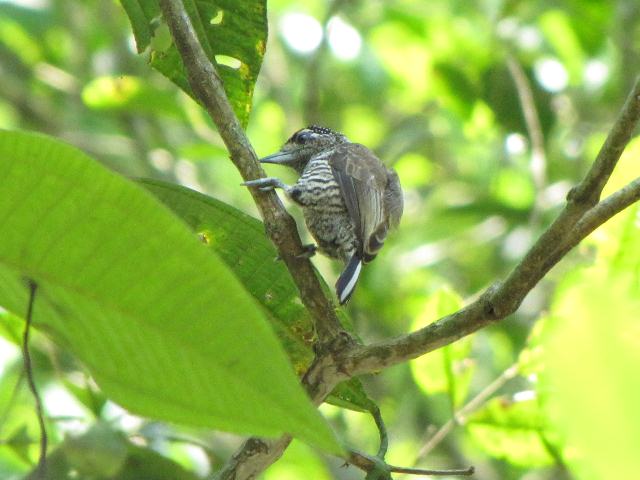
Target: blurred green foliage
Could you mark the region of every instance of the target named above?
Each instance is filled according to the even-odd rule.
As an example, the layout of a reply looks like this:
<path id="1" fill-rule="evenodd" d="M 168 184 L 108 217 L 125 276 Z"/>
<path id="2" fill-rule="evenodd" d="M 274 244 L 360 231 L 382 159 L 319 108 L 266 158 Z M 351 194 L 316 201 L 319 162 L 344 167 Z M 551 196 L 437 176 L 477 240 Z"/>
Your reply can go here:
<path id="1" fill-rule="evenodd" d="M 405 217 L 378 259 L 364 270 L 362 282 L 348 309 L 364 341 L 400 334 L 435 318 L 450 296 L 468 299 L 492 281 L 504 277 L 558 211 L 566 193 L 593 160 L 640 66 L 640 6 L 637 1 L 400 0 L 391 2 L 275 0 L 267 3 L 270 32 L 247 131 L 259 155 L 272 154 L 293 131 L 308 123 L 325 124 L 374 149 L 383 160 L 397 169 L 406 193 Z M 638 336 L 636 323 L 638 234 L 635 211 L 630 211 L 575 250 L 531 293 L 516 315 L 448 349 L 366 379 L 367 391 L 379 404 L 391 432 L 390 463 L 436 467 L 476 466 L 476 479 L 583 479 L 628 477 L 629 454 L 639 443 L 637 403 Z M 149 55 L 137 56 L 128 19 L 118 2 L 33 0 L 0 3 L 0 127 L 47 132 L 79 147 L 122 174 L 167 180 L 187 185 L 255 215 L 255 209 L 211 122 L 196 103 L 148 65 Z M 240 438 L 161 425 L 132 417 L 104 399 L 83 370 L 65 350 L 36 335 L 34 349 L 38 384 L 44 389 L 53 446 L 99 420 L 199 475 L 218 468 L 240 443 Z M 7 314 L 1 315 L 0 478 L 19 478 L 31 469 L 37 449 L 37 424 L 21 374 L 16 344 L 23 323 Z M 296 444 L 265 478 L 363 478 L 359 472 Z M 352 446 L 374 452 L 378 436 L 368 415 L 324 406 L 323 411 Z M 513 365 L 520 374 L 508 379 L 423 458 L 417 454 L 436 431 Z M 522 88 L 516 87 L 519 74 L 533 99 L 543 142 L 536 146 L 523 112 Z M 636 143 L 612 183 L 621 186 L 638 175 Z M 337 272 L 328 260 L 314 259 L 331 284 Z M 274 166 L 269 171 L 290 181 L 289 174 Z M 544 311 L 544 333 L 533 331 Z M 604 439 L 619 447 L 615 452 L 598 442 Z M 441 362 L 441 372 L 424 376 Z M 167 44 L 161 33 L 151 41 Z M 543 152 L 542 161 L 534 156 L 535 147 Z M 611 418 L 606 425 L 591 420 Z"/>

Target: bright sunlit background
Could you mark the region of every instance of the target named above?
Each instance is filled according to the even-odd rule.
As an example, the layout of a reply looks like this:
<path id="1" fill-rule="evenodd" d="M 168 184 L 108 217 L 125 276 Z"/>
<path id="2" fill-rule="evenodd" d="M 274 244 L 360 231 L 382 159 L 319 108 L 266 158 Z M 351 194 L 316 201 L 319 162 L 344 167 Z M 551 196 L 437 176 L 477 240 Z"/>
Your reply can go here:
<path id="1" fill-rule="evenodd" d="M 364 269 L 361 283 L 347 310 L 364 342 L 399 335 L 455 310 L 496 280 L 504 278 L 559 211 L 567 193 L 592 163 L 636 75 L 640 72 L 640 4 L 635 0 L 612 1 L 460 2 L 441 0 L 352 2 L 275 0 L 268 3 L 269 39 L 247 132 L 259 156 L 273 153 L 295 130 L 312 123 L 328 126 L 369 147 L 398 172 L 405 191 L 405 213 L 399 230 L 390 236 L 380 257 Z M 516 315 L 450 347 L 364 380 L 369 394 L 380 406 L 390 431 L 389 463 L 434 468 L 476 467 L 476 480 L 515 480 L 635 478 L 625 453 L 637 451 L 639 429 L 618 432 L 616 425 L 638 425 L 640 339 L 637 318 L 638 226 L 634 207 L 577 249 L 529 295 Z M 160 178 L 187 185 L 257 216 L 255 207 L 210 120 L 197 105 L 137 55 L 128 20 L 118 2 L 47 0 L 0 1 L 0 128 L 36 130 L 72 143 L 123 175 Z M 187 430 L 134 417 L 104 397 L 67 350 L 36 334 L 33 348 L 54 448 L 65 438 L 80 435 L 98 421 L 103 430 L 122 432 L 133 444 L 148 447 L 203 477 L 222 466 L 242 440 L 227 434 Z M 0 478 L 18 479 L 32 467 L 37 449 L 37 425 L 21 368 L 19 341 L 23 321 L 3 311 L 0 315 Z M 362 473 L 296 442 L 266 475 L 265 479 L 359 479 Z M 372 453 L 378 449 L 376 429 L 369 416 L 324 405 L 321 410 L 354 448 Z M 620 186 L 639 175 L 640 143 L 634 142 L 614 180 Z M 320 257 L 313 261 L 331 285 L 340 266 Z M 268 173 L 293 183 L 294 173 L 269 165 Z M 289 204 L 304 236 L 300 210 Z M 599 456 L 605 441 L 619 448 Z M 587 430 L 592 418 L 609 419 Z M 217 59 L 232 66 L 234 58 Z"/>

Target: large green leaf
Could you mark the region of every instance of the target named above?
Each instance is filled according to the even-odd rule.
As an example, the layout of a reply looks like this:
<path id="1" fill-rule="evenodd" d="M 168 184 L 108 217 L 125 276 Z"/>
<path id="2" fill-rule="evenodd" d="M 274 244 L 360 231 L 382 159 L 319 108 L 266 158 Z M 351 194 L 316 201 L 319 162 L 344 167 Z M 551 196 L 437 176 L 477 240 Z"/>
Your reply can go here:
<path id="1" fill-rule="evenodd" d="M 637 453 L 640 442 L 640 421 L 637 412 L 640 401 L 640 326 L 638 319 L 640 300 L 638 251 L 640 244 L 636 208 L 621 216 L 619 225 L 606 224 L 599 232 L 603 238 L 623 229 L 616 246 L 613 240 L 600 247 L 593 265 L 575 271 L 563 278 L 551 307 L 549 322 L 542 342 L 546 367 L 541 374 L 541 383 L 549 393 L 545 406 L 552 420 L 564 437 L 567 462 L 576 478 L 634 478 L 637 474 Z M 609 261 L 615 254 L 615 262 Z"/>
<path id="2" fill-rule="evenodd" d="M 227 95 L 242 125 L 246 126 L 251 108 L 253 89 L 259 73 L 265 51 L 267 35 L 266 5 L 264 0 L 183 0 L 186 9 L 204 50 L 222 78 Z M 195 98 L 189 85 L 182 61 L 173 42 L 152 41 L 160 24 L 160 10 L 157 0 L 120 0 L 131 22 L 138 49 L 141 53 L 151 44 L 151 65 L 171 80 L 188 94 Z"/>
<path id="3" fill-rule="evenodd" d="M 227 204 L 182 186 L 156 180 L 144 179 L 139 182 L 192 228 L 205 244 L 220 257 L 234 273 L 247 290 L 261 305 L 286 351 L 298 375 L 305 373 L 313 358 L 314 329 L 310 315 L 300 302 L 297 288 L 283 262 L 276 261 L 277 252 L 265 236 L 262 222 Z M 328 399 L 329 403 L 359 411 L 369 411 L 373 402 L 367 396 L 359 379 L 354 378 L 339 385 Z M 351 322 L 342 309 L 339 314 L 343 323 L 349 328 Z"/>
<path id="4" fill-rule="evenodd" d="M 283 262 L 276 261 L 277 253 L 274 247 L 266 238 L 262 222 L 227 204 L 184 187 L 162 181 L 145 179 L 138 181 L 191 227 L 205 245 L 221 259 L 233 272 L 249 293 L 261 304 L 264 313 L 270 321 L 298 374 L 304 373 L 313 359 L 312 345 L 315 335 L 310 315 L 300 302 L 297 289 Z"/>
<path id="5" fill-rule="evenodd" d="M 282 349 L 258 305 L 219 258 L 202 246 L 188 228 L 148 193 L 107 170 L 77 150 L 47 137 L 24 133 L 0 132 L 0 176 L 3 180 L 0 210 L 3 236 L 0 245 L 0 305 L 17 314 L 24 314 L 28 296 L 25 279 L 30 278 L 38 284 L 33 323 L 80 358 L 109 397 L 136 413 L 168 421 L 252 434 L 273 435 L 287 432 L 327 449 L 337 450 L 333 434 L 306 397 Z"/>

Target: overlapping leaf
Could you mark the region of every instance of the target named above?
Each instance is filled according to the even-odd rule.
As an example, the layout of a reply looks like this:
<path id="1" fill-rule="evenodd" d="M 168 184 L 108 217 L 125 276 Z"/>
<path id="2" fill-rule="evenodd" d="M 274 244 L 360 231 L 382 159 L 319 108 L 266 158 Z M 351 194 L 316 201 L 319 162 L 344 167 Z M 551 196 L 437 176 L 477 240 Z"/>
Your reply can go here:
<path id="1" fill-rule="evenodd" d="M 216 65 L 217 72 L 223 80 L 226 93 L 242 125 L 246 126 L 251 108 L 253 89 L 259 73 L 265 51 L 267 36 L 266 6 L 264 0 L 184 0 L 184 4 L 202 46 L 209 59 Z M 171 80 L 189 95 L 194 96 L 188 82 L 182 61 L 173 42 L 155 41 L 162 23 L 160 10 L 157 0 L 120 0 L 130 20 L 137 45 L 138 52 L 142 52 L 151 45 L 151 65 Z"/>
<path id="2" fill-rule="evenodd" d="M 81 359 L 107 394 L 132 411 L 153 418 L 244 433 L 274 435 L 287 432 L 327 449 L 337 450 L 331 432 L 305 395 L 280 345 L 256 303 L 222 261 L 203 246 L 181 221 L 151 196 L 132 183 L 108 171 L 76 149 L 43 136 L 3 131 L 0 135 L 0 175 L 3 181 L 0 209 L 2 240 L 0 247 L 0 306 L 23 316 L 28 299 L 27 278 L 38 283 L 33 323 Z"/>

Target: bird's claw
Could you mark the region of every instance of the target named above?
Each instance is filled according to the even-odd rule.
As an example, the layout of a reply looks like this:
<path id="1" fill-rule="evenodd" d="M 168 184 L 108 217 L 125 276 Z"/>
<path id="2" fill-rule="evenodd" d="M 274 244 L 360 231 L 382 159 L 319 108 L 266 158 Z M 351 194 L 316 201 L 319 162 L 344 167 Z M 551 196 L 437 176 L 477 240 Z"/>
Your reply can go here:
<path id="1" fill-rule="evenodd" d="M 309 258 L 313 257 L 316 253 L 318 247 L 314 244 L 307 244 L 302 246 L 303 251 L 295 257 L 301 259 L 305 258 Z"/>
<path id="2" fill-rule="evenodd" d="M 295 257 L 299 259 L 310 258 L 314 256 L 317 250 L 317 246 L 314 244 L 308 244 L 302 246 L 302 252 Z M 274 261 L 282 261 L 282 257 L 278 254 L 274 259 Z"/>
<path id="3" fill-rule="evenodd" d="M 267 178 L 262 178 L 243 182 L 241 185 L 249 187 L 257 187 L 261 191 L 271 191 L 277 188 L 284 188 L 284 185 L 279 179 L 271 177 L 265 177 Z"/>

